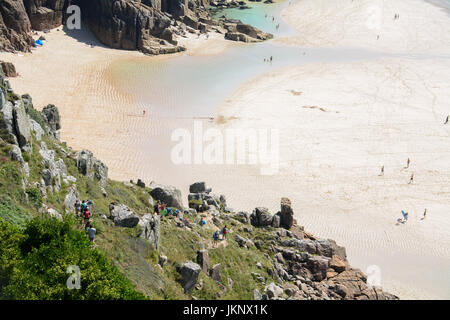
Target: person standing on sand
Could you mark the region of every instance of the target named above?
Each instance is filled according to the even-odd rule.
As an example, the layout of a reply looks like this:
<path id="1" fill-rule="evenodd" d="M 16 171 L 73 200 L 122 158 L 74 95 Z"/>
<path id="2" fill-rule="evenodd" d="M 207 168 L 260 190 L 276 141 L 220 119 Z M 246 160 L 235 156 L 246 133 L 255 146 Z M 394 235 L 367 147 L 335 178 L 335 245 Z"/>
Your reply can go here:
<path id="1" fill-rule="evenodd" d="M 448 115 L 444 124 L 448 124 L 449 120 L 450 115 L 449 117 Z"/>
<path id="2" fill-rule="evenodd" d="M 410 180 L 408 184 L 412 184 L 414 179 L 414 174 L 413 172 L 410 178 Z"/>
<path id="3" fill-rule="evenodd" d="M 380 176 L 384 176 L 384 164 L 381 169 L 381 171 Z"/>
<path id="4" fill-rule="evenodd" d="M 425 208 L 423 215 L 423 219 L 425 219 L 427 214 L 427 209 Z"/>
<path id="5" fill-rule="evenodd" d="M 410 162 L 410 158 L 408 158 L 407 161 L 407 166 L 404 168 L 409 168 L 411 160 Z"/>

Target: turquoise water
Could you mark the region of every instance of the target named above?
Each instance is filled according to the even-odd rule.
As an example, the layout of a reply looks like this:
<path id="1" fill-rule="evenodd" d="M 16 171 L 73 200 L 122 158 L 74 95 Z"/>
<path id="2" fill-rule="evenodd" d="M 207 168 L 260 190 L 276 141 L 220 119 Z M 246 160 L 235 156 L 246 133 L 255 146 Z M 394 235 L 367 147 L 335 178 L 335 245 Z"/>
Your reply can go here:
<path id="1" fill-rule="evenodd" d="M 241 20 L 244 23 L 249 24 L 258 28 L 265 32 L 271 33 L 275 36 L 285 36 L 294 35 L 295 31 L 286 23 L 281 18 L 281 11 L 288 7 L 290 2 L 295 4 L 295 1 L 285 1 L 281 3 L 268 4 L 247 2 L 251 8 L 243 10 L 236 8 L 221 10 L 212 16 L 217 19 L 224 15 L 228 18 Z M 275 28 L 279 23 L 279 29 Z"/>

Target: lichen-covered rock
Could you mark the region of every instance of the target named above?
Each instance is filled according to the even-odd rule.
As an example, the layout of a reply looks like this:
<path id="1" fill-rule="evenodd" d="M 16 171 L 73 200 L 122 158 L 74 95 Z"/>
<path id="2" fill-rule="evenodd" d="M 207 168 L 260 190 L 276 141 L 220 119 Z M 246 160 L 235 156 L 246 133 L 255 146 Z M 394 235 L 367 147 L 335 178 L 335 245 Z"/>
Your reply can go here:
<path id="1" fill-rule="evenodd" d="M 78 170 L 81 174 L 90 178 L 95 179 L 100 182 L 103 186 L 107 184 L 108 174 L 108 167 L 102 162 L 94 157 L 92 152 L 88 150 L 83 150 L 79 152 L 75 155 Z"/>
<path id="2" fill-rule="evenodd" d="M 199 274 L 201 270 L 201 267 L 197 264 L 193 262 L 187 262 L 182 265 L 182 266 L 179 271 L 179 272 L 181 276 L 181 284 L 186 294 L 191 294 L 197 283 Z"/>
<path id="3" fill-rule="evenodd" d="M 156 185 L 151 185 L 152 190 L 150 194 L 153 198 L 162 202 L 163 203 L 167 204 L 167 206 L 177 208 L 181 210 L 183 209 L 182 201 L 181 192 L 180 190 L 172 186 Z"/>
<path id="4" fill-rule="evenodd" d="M 121 227 L 133 228 L 134 227 L 138 224 L 140 220 L 138 216 L 128 207 L 124 205 L 116 205 L 118 206 L 114 206 L 114 208 L 111 212 L 111 218 L 114 222 L 115 225 Z"/>
<path id="5" fill-rule="evenodd" d="M 140 237 L 146 239 L 157 251 L 160 246 L 160 217 L 156 215 L 148 214 L 142 217 L 139 221 L 139 225 L 141 226 L 141 232 Z"/>

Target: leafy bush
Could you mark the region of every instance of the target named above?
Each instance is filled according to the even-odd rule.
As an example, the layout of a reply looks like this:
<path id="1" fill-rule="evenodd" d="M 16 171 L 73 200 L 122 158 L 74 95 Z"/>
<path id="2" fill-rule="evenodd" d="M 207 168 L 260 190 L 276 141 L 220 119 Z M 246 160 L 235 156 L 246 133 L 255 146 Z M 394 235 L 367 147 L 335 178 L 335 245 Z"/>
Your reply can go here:
<path id="1" fill-rule="evenodd" d="M 40 208 L 42 205 L 43 201 L 41 193 L 39 189 L 35 187 L 29 187 L 28 189 L 27 187 L 26 193 L 28 194 L 29 198 L 29 199 L 33 204 L 35 207 L 36 208 Z"/>
<path id="2" fill-rule="evenodd" d="M 74 228 L 75 221 L 67 218 L 62 222 L 55 219 L 41 217 L 31 220 L 22 232 L 0 218 L 0 284 L 0 298 L 7 299 L 37 299 L 44 300 L 74 299 L 78 300 L 93 299 L 105 299 L 109 300 L 122 299 L 144 299 L 143 295 L 135 290 L 128 279 L 123 276 L 116 267 L 112 265 L 100 251 L 93 249 L 85 234 Z M 69 289 L 67 283 L 70 276 L 67 272 L 68 266 L 79 266 L 81 285 L 80 289 Z M 6 265 L 3 261 L 9 261 Z"/>

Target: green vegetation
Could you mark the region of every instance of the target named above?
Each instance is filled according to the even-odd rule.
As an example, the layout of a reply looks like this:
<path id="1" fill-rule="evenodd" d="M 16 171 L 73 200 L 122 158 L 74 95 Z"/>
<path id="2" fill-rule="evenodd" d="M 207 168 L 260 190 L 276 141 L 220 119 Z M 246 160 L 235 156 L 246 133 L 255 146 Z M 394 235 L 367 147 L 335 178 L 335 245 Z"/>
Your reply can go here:
<path id="1" fill-rule="evenodd" d="M 56 219 L 42 218 L 30 220 L 22 231 L 0 218 L 0 298 L 5 299 L 19 299 L 44 300 L 74 299 L 78 300 L 91 299 L 144 299 L 143 295 L 135 290 L 130 281 L 119 272 L 100 251 L 92 249 L 90 243 L 82 232 L 74 228 L 76 222 L 67 217 L 62 223 Z M 68 289 L 67 280 L 72 275 L 67 272 L 69 266 L 78 266 L 80 270 L 80 289 Z"/>

